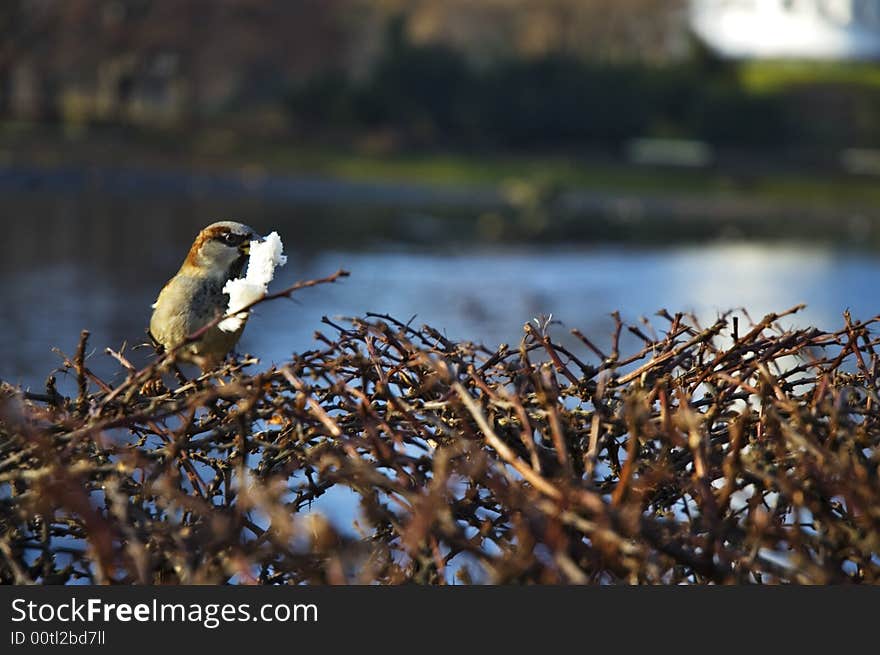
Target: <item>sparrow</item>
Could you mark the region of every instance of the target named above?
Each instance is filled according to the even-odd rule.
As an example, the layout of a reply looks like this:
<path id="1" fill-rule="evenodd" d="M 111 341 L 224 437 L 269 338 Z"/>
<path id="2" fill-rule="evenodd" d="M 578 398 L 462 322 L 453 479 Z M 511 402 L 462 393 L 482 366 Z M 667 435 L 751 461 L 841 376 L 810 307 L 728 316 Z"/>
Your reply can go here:
<path id="1" fill-rule="evenodd" d="M 220 221 L 207 226 L 198 234 L 178 272 L 164 285 L 155 302 L 149 328 L 150 336 L 167 350 L 173 349 L 185 341 L 187 337 L 226 313 L 229 296 L 222 291 L 226 281 L 240 277 L 249 254 L 250 242 L 261 237 L 249 226 L 233 221 Z M 238 341 L 244 328 L 244 322 L 235 332 L 224 332 L 215 325 L 196 341 L 183 347 L 180 352 L 182 360 L 198 364 L 204 373 L 219 365 Z"/>

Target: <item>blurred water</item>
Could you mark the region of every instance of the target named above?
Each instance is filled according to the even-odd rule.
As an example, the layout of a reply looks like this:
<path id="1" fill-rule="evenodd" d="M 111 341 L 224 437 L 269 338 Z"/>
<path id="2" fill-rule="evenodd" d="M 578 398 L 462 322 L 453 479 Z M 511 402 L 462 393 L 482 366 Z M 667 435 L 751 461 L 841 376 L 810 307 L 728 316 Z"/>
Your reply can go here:
<path id="1" fill-rule="evenodd" d="M 288 265 L 279 271 L 274 288 L 347 268 L 353 275 L 341 283 L 302 291 L 296 304 L 280 300 L 260 308 L 249 322 L 239 349 L 258 355 L 267 363 L 284 361 L 293 352 L 314 347 L 314 330 L 331 331 L 321 323 L 321 316 L 360 315 L 368 311 L 389 313 L 401 319 L 431 324 L 453 338 L 481 341 L 491 346 L 519 341 L 524 323 L 541 314 L 551 314 L 563 323 L 554 330 L 564 342 L 569 328 L 577 327 L 599 343 L 606 343 L 612 324 L 609 313 L 617 308 L 630 321 L 660 309 L 695 311 L 708 322 L 723 310 L 745 306 L 754 318 L 806 301 L 809 307 L 790 322 L 833 328 L 846 308 L 861 318 L 879 313 L 874 291 L 880 286 L 880 257 L 816 246 L 719 243 L 714 245 L 649 248 L 539 246 L 509 248 L 469 245 L 395 248 L 380 233 L 372 244 L 351 244 L 335 249 L 302 236 L 321 231 L 321 221 L 305 209 L 263 211 L 261 207 L 217 206 L 195 202 L 103 200 L 71 202 L 35 196 L 9 204 L 0 242 L 0 378 L 37 389 L 60 360 L 50 349 L 55 346 L 72 355 L 81 329 L 92 331 L 90 366 L 101 375 L 110 375 L 119 368 L 102 350 L 142 342 L 156 292 L 179 265 L 199 227 L 222 217 L 245 220 L 264 233 L 277 228 L 291 257 Z"/>

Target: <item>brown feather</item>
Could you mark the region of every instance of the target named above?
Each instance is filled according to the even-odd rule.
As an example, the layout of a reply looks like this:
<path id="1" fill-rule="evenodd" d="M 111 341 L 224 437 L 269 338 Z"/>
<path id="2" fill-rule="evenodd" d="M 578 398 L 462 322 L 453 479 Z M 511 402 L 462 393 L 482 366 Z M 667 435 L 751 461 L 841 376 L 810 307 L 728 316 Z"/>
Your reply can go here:
<path id="1" fill-rule="evenodd" d="M 229 232 L 228 228 L 224 226 L 218 226 L 212 225 L 200 231 L 188 253 L 183 265 L 183 267 L 198 267 L 198 253 L 206 241 L 220 237 Z"/>

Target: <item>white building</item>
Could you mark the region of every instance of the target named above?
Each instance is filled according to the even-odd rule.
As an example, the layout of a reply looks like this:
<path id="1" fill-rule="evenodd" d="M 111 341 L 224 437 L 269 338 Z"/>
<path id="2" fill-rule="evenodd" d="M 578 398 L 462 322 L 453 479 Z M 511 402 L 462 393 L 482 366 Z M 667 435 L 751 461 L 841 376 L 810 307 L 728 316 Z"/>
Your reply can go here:
<path id="1" fill-rule="evenodd" d="M 880 0 L 691 0 L 690 21 L 693 30 L 708 46 L 723 56 L 733 58 L 807 59 L 816 60 L 853 59 L 880 59 Z"/>

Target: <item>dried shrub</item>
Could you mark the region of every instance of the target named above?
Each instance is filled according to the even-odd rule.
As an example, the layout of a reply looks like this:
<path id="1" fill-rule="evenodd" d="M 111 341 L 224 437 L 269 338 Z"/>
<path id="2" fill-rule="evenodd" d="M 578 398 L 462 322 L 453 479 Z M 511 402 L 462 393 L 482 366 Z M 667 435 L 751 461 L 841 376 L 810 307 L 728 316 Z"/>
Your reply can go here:
<path id="1" fill-rule="evenodd" d="M 7 583 L 469 583 L 806 583 L 877 582 L 879 572 L 877 341 L 869 331 L 880 317 L 859 323 L 846 316 L 842 330 L 782 329 L 778 322 L 799 307 L 749 325 L 741 335 L 732 314 L 705 328 L 692 316 L 659 312 L 662 336 L 646 336 L 646 328 L 618 323 L 607 354 L 575 330 L 582 346 L 568 349 L 553 339 L 546 321 L 527 325 L 519 347 L 493 350 L 377 315 L 327 324 L 316 349 L 297 355 L 280 367 L 249 374 L 253 361 L 235 361 L 198 378 L 169 385 L 175 352 L 138 371 L 118 353 L 112 353 L 127 370 L 126 380 L 113 387 L 91 374 L 84 359 L 86 336 L 67 366 L 78 381 L 77 397 L 62 397 L 51 381 L 44 395 L 3 387 L 0 398 L 0 580 Z M 356 498 L 360 512 L 355 528 L 319 510 L 323 495 Z M 633 334 L 641 346 L 624 355 L 621 335 Z"/>

